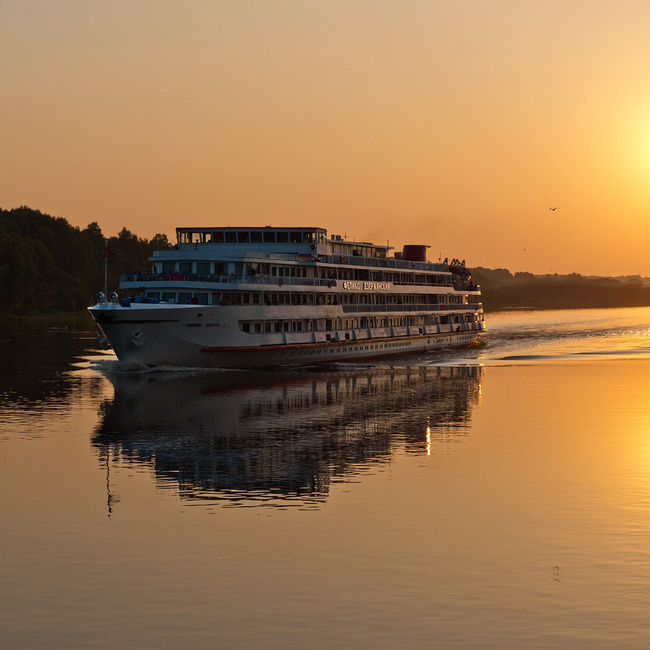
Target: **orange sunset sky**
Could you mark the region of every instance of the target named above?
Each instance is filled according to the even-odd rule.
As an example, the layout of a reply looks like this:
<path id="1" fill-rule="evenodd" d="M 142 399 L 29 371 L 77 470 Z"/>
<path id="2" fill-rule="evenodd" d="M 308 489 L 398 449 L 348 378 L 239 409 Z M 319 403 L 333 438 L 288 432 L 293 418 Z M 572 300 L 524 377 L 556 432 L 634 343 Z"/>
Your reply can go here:
<path id="1" fill-rule="evenodd" d="M 161 231 L 173 238 L 176 225 L 320 226 L 355 239 L 401 246 L 406 243 L 431 243 L 430 257 L 460 257 L 471 266 L 502 267 L 539 273 L 650 274 L 650 3 L 646 0 L 400 0 L 204 0 L 186 1 L 0 0 L 0 208 L 27 205 L 82 227 L 95 220 L 108 236 L 125 226 L 144 238 Z"/>

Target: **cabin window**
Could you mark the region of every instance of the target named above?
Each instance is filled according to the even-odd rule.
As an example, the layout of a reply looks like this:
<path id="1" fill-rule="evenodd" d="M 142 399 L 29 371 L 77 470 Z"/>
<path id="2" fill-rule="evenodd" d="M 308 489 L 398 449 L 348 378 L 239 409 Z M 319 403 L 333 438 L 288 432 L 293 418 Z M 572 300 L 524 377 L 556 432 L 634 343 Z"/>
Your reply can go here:
<path id="1" fill-rule="evenodd" d="M 313 232 L 304 232 L 302 233 L 303 239 L 303 243 L 308 243 L 310 244 L 315 242 L 315 233 Z"/>
<path id="2" fill-rule="evenodd" d="M 190 262 L 180 262 L 179 265 L 179 269 L 180 273 L 191 273 L 192 271 L 192 263 Z"/>
<path id="3" fill-rule="evenodd" d="M 221 231 L 213 231 L 212 234 L 212 242 L 215 243 L 224 243 L 224 233 Z"/>
<path id="4" fill-rule="evenodd" d="M 176 264 L 175 262 L 163 262 L 162 267 L 162 272 L 165 273 L 174 273 Z"/>
<path id="5" fill-rule="evenodd" d="M 196 269 L 198 274 L 209 274 L 210 272 L 210 263 L 208 262 L 197 262 L 197 269 Z"/>
<path id="6" fill-rule="evenodd" d="M 206 292 L 207 293 L 199 292 L 201 293 L 196 293 L 194 294 L 194 298 L 196 298 L 197 304 L 205 305 L 208 304 L 208 293 Z"/>
<path id="7" fill-rule="evenodd" d="M 241 326 L 242 330 L 246 333 L 250 333 L 250 323 L 246 322 L 245 322 L 241 324 Z"/>
<path id="8" fill-rule="evenodd" d="M 237 239 L 236 234 L 236 232 L 231 231 L 227 231 L 224 233 L 225 237 L 225 243 L 236 243 Z"/>
<path id="9" fill-rule="evenodd" d="M 250 242 L 253 243 L 262 243 L 263 238 L 262 237 L 262 232 L 258 231 L 253 231 L 251 232 L 250 233 Z"/>
<path id="10" fill-rule="evenodd" d="M 176 299 L 176 293 L 168 292 L 163 292 L 162 295 L 162 300 L 169 303 L 174 303 Z"/>
<path id="11" fill-rule="evenodd" d="M 275 321 L 273 324 L 274 332 L 278 333 L 282 331 L 282 327 L 280 326 L 282 325 L 281 321 Z"/>
<path id="12" fill-rule="evenodd" d="M 289 233 L 287 232 L 277 232 L 276 235 L 277 243 L 288 243 L 289 241 Z"/>
<path id="13" fill-rule="evenodd" d="M 249 243 L 250 241 L 249 232 L 247 231 L 240 231 L 237 233 L 238 237 L 238 242 L 241 243 Z"/>
<path id="14" fill-rule="evenodd" d="M 197 232 L 193 232 L 191 233 L 190 234 L 190 243 L 197 243 L 201 242 L 201 233 Z"/>
<path id="15" fill-rule="evenodd" d="M 265 333 L 270 333 L 271 331 L 271 322 L 267 321 L 264 324 L 264 329 Z"/>
<path id="16" fill-rule="evenodd" d="M 291 231 L 293 232 L 290 232 L 290 239 L 291 243 L 302 243 L 302 232 L 295 231 Z"/>
<path id="17" fill-rule="evenodd" d="M 191 302 L 192 294 L 188 292 L 179 292 L 178 295 L 178 303 L 181 304 L 190 304 Z"/>
<path id="18" fill-rule="evenodd" d="M 242 304 L 246 304 L 244 305 L 250 304 L 250 294 L 247 293 L 243 293 L 242 296 Z"/>
<path id="19" fill-rule="evenodd" d="M 275 235 L 275 231 L 264 231 L 263 235 L 264 243 L 275 243 L 276 239 Z"/>
<path id="20" fill-rule="evenodd" d="M 283 321 L 282 323 L 284 332 L 289 332 L 290 328 L 290 321 Z"/>

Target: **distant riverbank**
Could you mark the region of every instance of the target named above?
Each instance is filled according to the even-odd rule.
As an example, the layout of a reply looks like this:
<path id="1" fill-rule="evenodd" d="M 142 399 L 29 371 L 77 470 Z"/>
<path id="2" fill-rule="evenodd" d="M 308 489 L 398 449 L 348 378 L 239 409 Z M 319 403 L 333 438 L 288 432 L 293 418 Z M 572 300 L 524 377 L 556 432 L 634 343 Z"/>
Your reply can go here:
<path id="1" fill-rule="evenodd" d="M 589 308 L 613 308 L 650 306 L 650 280 L 638 276 L 626 276 L 617 278 L 605 277 L 588 277 L 574 273 L 567 275 L 537 275 L 521 272 L 513 274 L 505 269 L 487 269 L 479 267 L 472 270 L 473 280 L 481 286 L 484 307 L 486 311 L 498 311 L 508 309 L 566 309 Z"/>

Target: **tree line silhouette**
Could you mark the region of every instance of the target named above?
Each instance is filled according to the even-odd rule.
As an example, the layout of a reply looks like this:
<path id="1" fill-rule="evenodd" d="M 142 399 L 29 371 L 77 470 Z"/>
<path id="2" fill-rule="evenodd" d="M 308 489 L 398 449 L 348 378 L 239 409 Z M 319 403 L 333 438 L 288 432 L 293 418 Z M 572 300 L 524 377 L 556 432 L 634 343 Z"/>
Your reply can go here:
<path id="1" fill-rule="evenodd" d="M 120 274 L 150 268 L 149 258 L 153 250 L 172 247 L 165 234 L 156 234 L 151 241 L 137 236 L 125 227 L 115 236 L 106 237 L 96 222 L 92 222 L 84 230 L 71 226 L 65 218 L 51 216 L 25 206 L 9 210 L 0 209 L 0 314 L 4 317 L 52 314 L 79 311 L 93 302 L 95 296 L 104 286 L 105 241 L 113 254 L 108 261 L 108 290 L 118 290 Z"/>
<path id="2" fill-rule="evenodd" d="M 71 226 L 64 218 L 54 217 L 24 206 L 9 210 L 0 209 L 0 316 L 6 317 L 53 314 L 80 311 L 93 302 L 96 295 L 104 286 L 105 241 L 113 255 L 108 260 L 108 291 L 118 290 L 120 274 L 149 270 L 149 259 L 154 249 L 169 249 L 172 245 L 165 234 L 157 234 L 150 240 L 137 236 L 125 227 L 115 236 L 105 237 L 96 221 L 82 229 Z M 574 273 L 567 275 L 534 275 L 530 273 L 512 273 L 505 269 L 488 269 L 480 267 L 472 269 L 473 280 L 481 286 L 484 308 L 488 311 L 515 308 L 541 309 L 645 306 L 650 305 L 650 289 L 639 276 L 621 278 L 587 277 Z"/>
<path id="3" fill-rule="evenodd" d="M 524 309 L 553 309 L 635 307 L 650 305 L 650 288 L 640 276 L 610 277 L 588 277 L 575 273 L 564 275 L 553 274 L 547 275 L 536 275 L 525 272 L 512 273 L 505 269 L 488 269 L 480 267 L 472 269 L 472 280 L 481 286 L 483 304 L 486 311 L 504 310 L 509 308 Z"/>

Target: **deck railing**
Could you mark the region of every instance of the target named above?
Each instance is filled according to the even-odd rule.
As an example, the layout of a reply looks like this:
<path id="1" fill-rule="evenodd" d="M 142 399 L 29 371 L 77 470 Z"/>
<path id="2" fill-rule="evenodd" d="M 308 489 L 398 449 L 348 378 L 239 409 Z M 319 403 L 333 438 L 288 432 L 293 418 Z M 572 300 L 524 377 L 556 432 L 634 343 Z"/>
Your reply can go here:
<path id="1" fill-rule="evenodd" d="M 183 282 L 216 283 L 225 284 L 232 283 L 270 286 L 275 285 L 279 287 L 286 285 L 295 286 L 335 287 L 348 280 L 320 278 L 304 278 L 281 276 L 274 276 L 219 274 L 167 273 L 139 273 L 135 274 L 121 274 L 121 283 L 160 282 Z M 392 284 L 398 286 L 429 287 L 452 287 L 457 290 L 466 291 L 478 291 L 480 286 L 454 281 L 453 286 L 448 276 L 441 276 L 447 281 L 435 284 L 403 281 L 393 281 Z M 349 280 L 356 282 L 371 282 L 379 280 Z"/>

